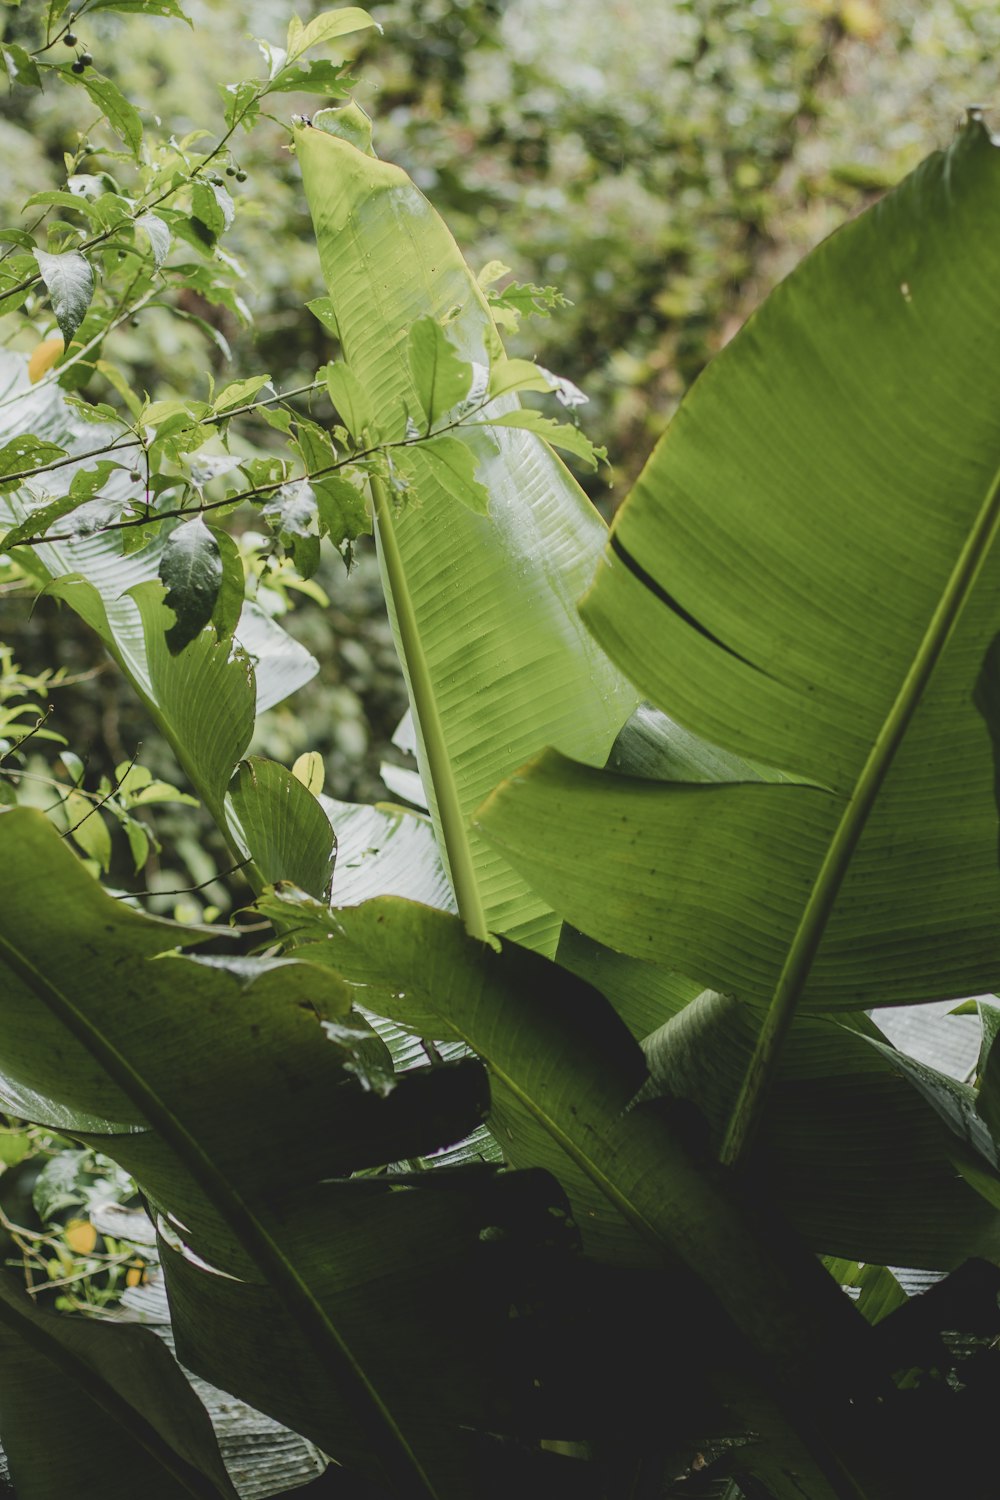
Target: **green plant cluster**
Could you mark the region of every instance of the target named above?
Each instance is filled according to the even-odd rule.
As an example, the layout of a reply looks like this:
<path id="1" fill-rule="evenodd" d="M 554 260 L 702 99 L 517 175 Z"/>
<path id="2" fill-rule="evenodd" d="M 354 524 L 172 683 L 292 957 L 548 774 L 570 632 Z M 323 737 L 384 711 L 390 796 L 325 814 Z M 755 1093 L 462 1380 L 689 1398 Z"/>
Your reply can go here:
<path id="1" fill-rule="evenodd" d="M 375 152 L 370 116 L 348 94 L 343 45 L 373 26 L 364 10 L 326 11 L 262 42 L 257 72 L 225 85 L 218 131 L 178 136 L 131 102 L 103 71 L 88 17 L 136 10 L 184 26 L 176 0 L 52 1 L 3 55 L 22 86 L 83 89 L 102 116 L 1 252 L 0 297 L 17 335 L 0 356 L 0 512 L 7 583 L 73 612 L 129 686 L 174 759 L 170 778 L 130 757 L 94 789 L 72 747 L 59 746 L 46 807 L 34 795 L 53 677 L 4 666 L 5 805 L 0 814 L 0 1104 L 10 1120 L 10 1172 L 34 1172 L 33 1140 L 60 1149 L 29 1186 L 42 1229 L 5 1214 L 12 1261 L 0 1276 L 0 1437 L 20 1495 L 235 1497 L 209 1384 L 274 1422 L 259 1450 L 270 1494 L 301 1483 L 301 1442 L 327 1466 L 309 1491 L 354 1500 L 617 1500 L 718 1493 L 730 1500 L 894 1500 L 898 1495 L 993 1494 L 1000 1242 L 1000 1010 L 987 999 L 1000 977 L 997 855 L 1000 673 L 1000 147 L 975 109 L 953 141 L 805 259 L 694 383 L 609 530 L 559 455 L 593 470 L 605 459 L 578 422 L 584 391 L 506 344 L 527 312 L 558 310 L 547 283 L 508 284 L 495 262 L 476 272 L 412 176 Z M 290 96 L 283 138 L 301 179 L 326 289 L 304 307 L 323 344 L 294 387 L 247 368 L 183 392 L 135 388 L 114 337 L 149 312 L 214 328 L 185 295 L 246 315 L 231 243 L 242 137 Z M 256 719 L 314 679 L 318 663 L 282 626 L 281 600 L 315 585 L 324 552 L 347 563 L 370 534 L 409 705 L 384 776 L 399 804 L 328 797 L 321 754 L 261 754 Z M 250 894 L 238 926 L 164 919 L 107 879 L 113 837 L 141 870 L 155 857 L 145 803 L 186 805 L 181 780 L 199 801 Z M 891 1044 L 885 1011 L 957 1002 L 978 1017 L 979 1059 L 963 1081 Z M 94 61 L 67 63 L 69 29 Z"/>

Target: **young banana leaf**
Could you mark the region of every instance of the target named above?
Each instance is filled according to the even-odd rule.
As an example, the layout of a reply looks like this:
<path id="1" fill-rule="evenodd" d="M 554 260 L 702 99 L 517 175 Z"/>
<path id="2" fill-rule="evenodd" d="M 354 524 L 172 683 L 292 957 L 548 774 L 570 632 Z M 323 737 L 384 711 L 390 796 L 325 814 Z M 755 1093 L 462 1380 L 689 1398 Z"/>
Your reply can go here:
<path id="1" fill-rule="evenodd" d="M 503 357 L 488 303 L 444 224 L 403 171 L 333 133 L 345 117 L 328 110 L 297 132 L 296 144 L 329 296 L 328 312 L 354 383 L 364 395 L 369 442 L 410 461 L 420 445 L 405 445 L 406 422 L 447 426 L 462 413 L 461 382 L 445 396 L 428 395 L 426 365 L 408 337 L 414 325 L 435 323 L 478 383 L 482 410 L 449 435 L 470 457 L 470 479 L 489 496 L 486 515 L 472 508 L 440 465 L 416 465 L 409 474 L 409 498 L 398 508 L 376 483 L 377 529 L 386 595 L 417 725 L 418 761 L 463 917 L 473 931 L 504 931 L 547 952 L 554 952 L 559 926 L 546 902 L 467 826 L 468 815 L 497 780 L 548 743 L 592 764 L 600 764 L 639 697 L 581 626 L 575 608 L 606 535 L 603 522 L 546 443 L 531 432 L 483 423 L 519 412 L 517 396 L 500 396 L 485 406 L 488 373 Z M 452 409 L 424 410 L 440 399 Z M 350 426 L 346 398 L 338 404 Z"/>

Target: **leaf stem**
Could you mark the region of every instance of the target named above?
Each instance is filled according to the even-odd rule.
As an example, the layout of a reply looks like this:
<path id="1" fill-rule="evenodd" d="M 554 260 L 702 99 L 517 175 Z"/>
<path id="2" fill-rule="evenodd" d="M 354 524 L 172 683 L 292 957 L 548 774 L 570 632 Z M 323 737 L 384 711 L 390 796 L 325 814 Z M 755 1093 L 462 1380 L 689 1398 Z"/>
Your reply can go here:
<path id="1" fill-rule="evenodd" d="M 467 827 L 438 708 L 435 692 L 397 539 L 391 505 L 383 481 L 373 474 L 370 479 L 375 508 L 376 530 L 397 623 L 414 712 L 426 752 L 446 856 L 460 916 L 470 936 L 487 942 L 489 933 L 472 858 Z"/>
<path id="2" fill-rule="evenodd" d="M 894 701 L 882 725 L 828 847 L 782 969 L 733 1110 L 720 1151 L 721 1163 L 734 1167 L 751 1145 L 776 1071 L 783 1043 L 790 1027 L 849 865 L 886 777 L 937 664 L 1000 529 L 1000 472 L 998 468 Z"/>

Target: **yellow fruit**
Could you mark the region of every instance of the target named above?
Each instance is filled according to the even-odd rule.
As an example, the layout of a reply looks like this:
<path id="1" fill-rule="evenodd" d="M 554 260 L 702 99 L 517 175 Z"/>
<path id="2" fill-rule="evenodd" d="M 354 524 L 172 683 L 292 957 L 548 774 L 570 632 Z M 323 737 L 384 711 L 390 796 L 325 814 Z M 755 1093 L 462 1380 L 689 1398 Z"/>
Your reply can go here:
<path id="1" fill-rule="evenodd" d="M 55 364 L 62 355 L 65 347 L 63 338 L 59 335 L 44 340 L 35 347 L 28 364 L 29 381 L 33 384 L 38 382 Z"/>
<path id="2" fill-rule="evenodd" d="M 94 1250 L 97 1239 L 97 1233 L 94 1227 L 89 1221 L 80 1219 L 72 1219 L 65 1225 L 64 1238 L 69 1249 L 76 1255 L 85 1255 L 90 1253 Z"/>

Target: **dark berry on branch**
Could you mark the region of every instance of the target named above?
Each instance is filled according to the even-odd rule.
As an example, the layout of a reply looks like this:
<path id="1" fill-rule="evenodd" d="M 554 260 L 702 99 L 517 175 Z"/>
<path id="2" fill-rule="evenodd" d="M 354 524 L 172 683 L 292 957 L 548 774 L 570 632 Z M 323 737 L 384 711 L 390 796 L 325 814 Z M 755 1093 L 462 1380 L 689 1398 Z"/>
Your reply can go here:
<path id="1" fill-rule="evenodd" d="M 93 57 L 89 52 L 85 52 L 80 55 L 79 60 L 85 68 L 93 64 Z"/>
<path id="2" fill-rule="evenodd" d="M 134 469 L 129 472 L 129 478 L 132 482 L 136 483 L 140 481 L 142 476 L 139 470 Z"/>
<path id="3" fill-rule="evenodd" d="M 242 170 L 238 170 L 235 174 L 236 181 L 240 183 L 246 182 L 248 174 Z"/>
<path id="4" fill-rule="evenodd" d="M 77 75 L 84 73 L 86 69 L 86 65 L 81 58 L 77 58 L 72 65 L 72 71 Z"/>
<path id="5" fill-rule="evenodd" d="M 66 46 L 71 47 L 76 46 L 78 38 L 72 31 L 67 31 L 63 37 L 63 41 Z"/>

